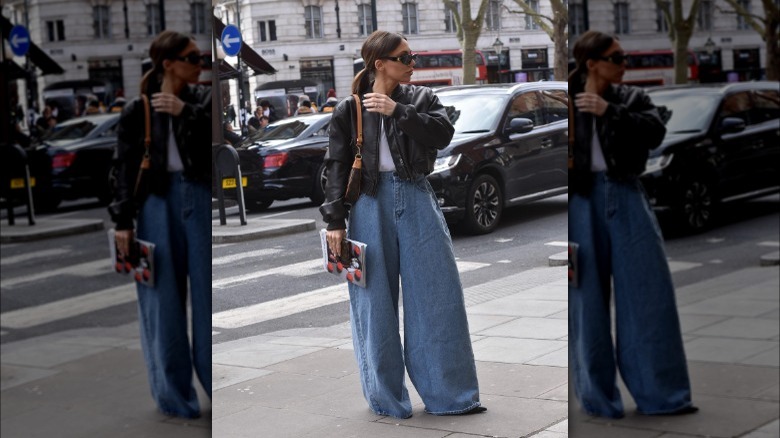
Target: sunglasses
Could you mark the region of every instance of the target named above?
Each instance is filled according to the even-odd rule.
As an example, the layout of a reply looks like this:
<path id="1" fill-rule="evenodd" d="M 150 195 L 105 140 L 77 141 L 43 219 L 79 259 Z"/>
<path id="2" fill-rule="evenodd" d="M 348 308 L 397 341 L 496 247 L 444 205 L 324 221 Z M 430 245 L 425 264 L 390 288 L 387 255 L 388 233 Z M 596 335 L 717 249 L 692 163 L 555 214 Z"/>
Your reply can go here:
<path id="1" fill-rule="evenodd" d="M 628 56 L 621 52 L 616 52 L 608 56 L 597 57 L 596 59 L 607 61 L 609 61 L 616 65 L 622 65 L 628 58 Z"/>
<path id="2" fill-rule="evenodd" d="M 191 52 L 186 55 L 174 57 L 174 59 L 187 62 L 193 65 L 199 65 L 202 63 L 206 64 L 210 64 L 211 59 L 207 55 L 203 55 L 198 52 Z M 208 57 L 208 61 L 206 60 Z"/>
<path id="3" fill-rule="evenodd" d="M 400 56 L 394 57 L 381 57 L 380 59 L 392 60 L 393 61 L 400 62 L 408 67 L 412 62 L 416 62 L 417 60 L 418 55 L 416 54 L 405 54 Z"/>

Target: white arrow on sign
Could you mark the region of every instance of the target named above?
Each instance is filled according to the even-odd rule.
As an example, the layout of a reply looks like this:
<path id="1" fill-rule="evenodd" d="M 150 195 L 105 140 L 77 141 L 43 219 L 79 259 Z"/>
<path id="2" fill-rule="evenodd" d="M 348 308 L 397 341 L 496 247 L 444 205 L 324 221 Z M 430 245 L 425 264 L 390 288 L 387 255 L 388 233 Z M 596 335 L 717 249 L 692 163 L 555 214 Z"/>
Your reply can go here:
<path id="1" fill-rule="evenodd" d="M 226 37 L 223 41 L 224 45 L 228 48 L 230 48 L 232 43 L 240 43 L 241 40 L 240 37 L 236 37 L 230 38 L 232 37 Z"/>
<path id="2" fill-rule="evenodd" d="M 14 34 L 11 40 L 11 44 L 14 48 L 18 48 L 20 44 L 25 44 L 29 42 L 29 39 L 25 37 L 21 37 L 17 34 Z"/>

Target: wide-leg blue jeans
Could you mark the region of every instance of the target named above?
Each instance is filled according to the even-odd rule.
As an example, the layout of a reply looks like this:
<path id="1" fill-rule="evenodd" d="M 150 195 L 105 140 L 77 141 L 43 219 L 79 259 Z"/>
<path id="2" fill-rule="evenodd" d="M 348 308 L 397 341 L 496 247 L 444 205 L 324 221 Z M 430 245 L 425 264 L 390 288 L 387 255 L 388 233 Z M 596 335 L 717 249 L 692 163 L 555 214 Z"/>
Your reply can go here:
<path id="1" fill-rule="evenodd" d="M 585 412 L 591 415 L 618 418 L 623 417 L 623 406 L 616 382 L 617 369 L 635 401 L 640 412 L 646 414 L 660 414 L 676 412 L 691 405 L 691 393 L 672 280 L 664 250 L 661 232 L 638 179 L 613 180 L 602 172 L 593 174 L 591 191 L 587 197 L 575 194 L 569 197 L 569 240 L 578 243 L 579 287 L 569 287 L 569 362 L 576 396 Z M 611 282 L 613 282 L 616 320 L 616 345 L 613 349 L 610 314 Z"/>
<path id="2" fill-rule="evenodd" d="M 476 370 L 469 332 L 463 293 L 449 232 L 430 185 L 424 176 L 410 182 L 402 180 L 391 172 L 381 172 L 376 197 L 362 195 L 350 212 L 348 236 L 353 239 L 366 243 L 366 288 L 350 285 L 350 310 L 354 348 L 359 368 L 363 392 L 372 412 L 406 419 L 412 415 L 411 403 L 404 381 L 404 367 L 425 404 L 426 412 L 437 415 L 462 413 L 480 405 Z M 403 291 L 404 325 L 403 346 L 399 334 L 399 275 Z"/>
<path id="3" fill-rule="evenodd" d="M 149 195 L 140 212 L 137 225 L 137 237 L 155 244 L 154 259 L 156 275 L 153 288 L 137 285 L 142 345 L 152 395 L 162 413 L 194 419 L 200 415 L 199 403 L 193 384 L 193 367 L 205 391 L 211 396 L 211 231 L 211 197 L 209 184 L 187 180 L 180 172 L 171 172 L 169 180 L 169 189 L 165 196 Z M 187 327 L 187 304 L 188 277 L 192 310 L 192 347 L 189 341 Z"/>

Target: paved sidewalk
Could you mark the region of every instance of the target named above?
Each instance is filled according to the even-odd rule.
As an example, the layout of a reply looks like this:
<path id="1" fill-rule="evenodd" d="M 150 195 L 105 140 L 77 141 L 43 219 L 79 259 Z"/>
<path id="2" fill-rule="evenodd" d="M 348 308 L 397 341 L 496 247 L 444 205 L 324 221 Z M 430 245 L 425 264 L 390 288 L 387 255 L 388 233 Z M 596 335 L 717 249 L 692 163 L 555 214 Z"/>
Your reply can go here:
<path id="1" fill-rule="evenodd" d="M 4 344 L 0 347 L 2 360 L 2 377 L 0 391 L 2 411 L 0 435 L 5 438 L 58 438 L 108 437 L 122 438 L 149 437 L 211 437 L 211 403 L 196 381 L 203 416 L 196 420 L 172 418 L 159 413 L 149 391 L 146 371 L 140 346 L 138 322 L 126 325 L 114 328 L 96 328 L 76 330 Z"/>
<path id="2" fill-rule="evenodd" d="M 239 437 L 316 437 L 320 438 L 373 437 L 467 437 L 471 436 L 560 438 L 567 436 L 567 297 L 564 267 L 534 269 L 466 289 L 467 309 L 480 382 L 481 400 L 489 411 L 478 415 L 440 417 L 424 414 L 422 401 L 409 383 L 413 406 L 413 417 L 406 420 L 374 415 L 369 409 L 362 395 L 353 351 L 349 322 L 330 327 L 289 330 L 213 345 L 214 400 L 213 413 L 213 436 L 222 438 Z"/>
<path id="3" fill-rule="evenodd" d="M 624 385 L 620 383 L 627 416 L 619 421 L 588 417 L 581 412 L 572 393 L 570 409 L 570 433 L 573 438 L 654 438 L 719 437 L 780 438 L 780 316 L 780 269 L 776 266 L 760 267 L 758 258 L 755 266 L 677 289 L 677 298 L 692 385 L 693 403 L 701 409 L 698 413 L 684 416 L 651 417 L 635 414 L 636 407 Z"/>
<path id="4" fill-rule="evenodd" d="M 99 219 L 59 218 L 55 218 L 43 216 L 35 218 L 35 225 L 29 225 L 26 216 L 21 218 L 17 216 L 15 226 L 8 225 L 7 219 L 0 220 L 0 243 L 25 242 L 69 235 L 80 234 L 104 229 L 104 221 Z"/>

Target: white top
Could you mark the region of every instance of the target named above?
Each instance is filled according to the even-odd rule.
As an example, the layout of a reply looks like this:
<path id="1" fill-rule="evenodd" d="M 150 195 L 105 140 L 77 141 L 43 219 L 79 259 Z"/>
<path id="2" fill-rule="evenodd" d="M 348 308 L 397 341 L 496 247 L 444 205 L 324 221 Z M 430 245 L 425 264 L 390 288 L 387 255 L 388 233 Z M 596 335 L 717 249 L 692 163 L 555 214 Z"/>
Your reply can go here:
<path id="1" fill-rule="evenodd" d="M 591 171 L 594 172 L 607 171 L 607 165 L 604 157 L 602 148 L 598 137 L 598 133 L 596 121 L 595 116 L 593 119 L 593 132 L 591 144 Z"/>
<path id="2" fill-rule="evenodd" d="M 172 172 L 182 171 L 184 167 L 179 153 L 174 134 L 174 129 L 172 121 L 172 117 L 169 117 L 169 133 L 167 145 L 167 171 Z"/>
<path id="3" fill-rule="evenodd" d="M 379 171 L 382 172 L 395 171 L 396 169 L 394 161 L 393 161 L 386 135 L 383 119 L 380 116 L 380 129 L 379 152 Z"/>

